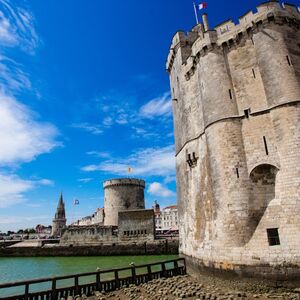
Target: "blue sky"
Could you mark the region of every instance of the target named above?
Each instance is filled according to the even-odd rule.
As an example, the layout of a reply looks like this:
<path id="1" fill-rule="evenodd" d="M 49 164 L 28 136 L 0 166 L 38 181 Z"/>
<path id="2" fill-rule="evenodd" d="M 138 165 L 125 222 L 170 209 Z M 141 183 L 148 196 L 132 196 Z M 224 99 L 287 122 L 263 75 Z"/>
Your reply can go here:
<path id="1" fill-rule="evenodd" d="M 155 199 L 163 206 L 176 203 L 176 192 L 173 125 L 168 76 L 165 70 L 165 62 L 172 36 L 178 29 L 189 30 L 195 23 L 192 1 L 186 0 L 122 0 L 109 1 L 105 0 L 44 0 L 16 1 L 0 0 L 0 231 L 34 226 L 39 223 L 50 224 L 58 201 L 59 193 L 63 192 L 67 207 L 68 221 L 90 214 L 98 207 L 103 205 L 103 181 L 110 178 L 132 176 L 146 179 L 146 203 L 149 208 Z M 253 0 L 243 1 L 230 0 L 226 1 L 208 0 L 208 11 L 211 27 L 229 18 L 235 19 L 262 1 Z M 74 209 L 71 204 L 74 198 L 80 199 L 80 205 Z M 134 170 L 128 175 L 128 166 Z M 288 1 L 295 4 L 299 1 Z"/>

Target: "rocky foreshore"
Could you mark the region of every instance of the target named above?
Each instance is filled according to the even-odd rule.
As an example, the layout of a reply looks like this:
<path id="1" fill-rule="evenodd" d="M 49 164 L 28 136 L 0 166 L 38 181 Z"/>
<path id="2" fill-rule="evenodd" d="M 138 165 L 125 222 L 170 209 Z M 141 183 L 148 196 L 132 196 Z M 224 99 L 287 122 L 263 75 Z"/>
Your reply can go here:
<path id="1" fill-rule="evenodd" d="M 102 292 L 95 292 L 95 296 L 87 297 L 85 296 L 69 297 L 63 300 L 81 300 L 85 299 L 94 300 L 172 300 L 191 299 L 196 300 L 200 299 L 221 300 L 238 300 L 255 299 L 264 300 L 269 299 L 292 300 L 300 300 L 300 288 L 294 288 L 274 287 L 267 285 L 262 281 L 258 281 L 233 279 L 228 280 L 219 278 L 206 276 L 199 280 L 193 278 L 187 275 L 153 280 L 147 283 L 138 286 L 132 285 L 128 287 L 124 287 L 116 291 L 108 293 Z"/>

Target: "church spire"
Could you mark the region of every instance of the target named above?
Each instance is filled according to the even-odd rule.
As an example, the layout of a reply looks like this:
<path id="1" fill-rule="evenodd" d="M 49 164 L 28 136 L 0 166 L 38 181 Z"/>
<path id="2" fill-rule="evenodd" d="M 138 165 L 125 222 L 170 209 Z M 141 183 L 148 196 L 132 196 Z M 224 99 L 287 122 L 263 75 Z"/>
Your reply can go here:
<path id="1" fill-rule="evenodd" d="M 61 231 L 66 225 L 65 202 L 64 204 L 63 196 L 62 191 L 59 198 L 58 205 L 56 211 L 55 216 L 53 220 L 52 227 L 52 235 L 55 236 L 59 236 L 61 235 Z"/>

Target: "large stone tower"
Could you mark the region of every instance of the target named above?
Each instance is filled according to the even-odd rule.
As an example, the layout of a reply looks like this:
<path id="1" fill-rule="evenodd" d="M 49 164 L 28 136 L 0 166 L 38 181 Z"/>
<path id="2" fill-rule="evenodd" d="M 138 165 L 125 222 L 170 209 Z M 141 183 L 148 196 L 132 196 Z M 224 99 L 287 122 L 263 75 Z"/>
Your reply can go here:
<path id="1" fill-rule="evenodd" d="M 118 226 L 118 212 L 123 211 L 145 209 L 144 190 L 145 186 L 145 182 L 144 180 L 129 178 L 123 178 L 121 179 L 114 179 L 105 181 L 103 185 L 104 189 L 104 197 L 105 201 L 104 206 L 104 225 L 111 225 Z"/>
<path id="2" fill-rule="evenodd" d="M 195 26 L 190 33 L 179 32 L 174 36 L 167 62 L 167 69 L 170 75 L 173 103 L 176 149 L 177 187 L 180 225 L 180 252 L 186 256 L 189 269 L 195 273 L 198 268 L 206 267 L 268 277 L 287 278 L 300 275 L 300 91 L 300 13 L 295 7 L 286 3 L 283 7 L 276 1 L 269 1 L 258 6 L 256 14 L 251 11 L 240 17 L 238 25 L 229 20 L 210 30 L 205 14 L 202 24 Z"/>
<path id="3" fill-rule="evenodd" d="M 66 221 L 65 208 L 65 204 L 63 200 L 63 196 L 61 193 L 59 200 L 55 216 L 52 222 L 52 236 L 61 236 L 61 233 L 62 229 L 66 227 Z"/>

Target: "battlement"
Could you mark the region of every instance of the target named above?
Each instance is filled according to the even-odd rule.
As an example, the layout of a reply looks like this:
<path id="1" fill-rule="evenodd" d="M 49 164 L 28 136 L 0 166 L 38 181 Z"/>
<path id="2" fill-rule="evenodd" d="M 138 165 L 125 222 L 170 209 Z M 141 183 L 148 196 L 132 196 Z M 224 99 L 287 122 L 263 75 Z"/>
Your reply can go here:
<path id="1" fill-rule="evenodd" d="M 289 25 L 294 24 L 300 24 L 300 11 L 295 5 L 286 3 L 281 5 L 277 0 L 262 3 L 256 7 L 257 12 L 249 11 L 240 17 L 237 25 L 231 19 L 223 22 L 211 30 L 204 31 L 204 26 L 201 24 L 196 25 L 190 32 L 185 33 L 181 31 L 176 33 L 172 40 L 169 54 L 167 58 L 166 67 L 167 71 L 171 72 L 172 67 L 178 51 L 181 47 L 185 48 L 185 53 L 189 53 L 189 55 L 181 56 L 181 63 L 185 65 L 190 57 L 195 57 L 206 53 L 209 48 L 214 48 L 215 45 L 220 47 L 233 45 L 235 41 L 239 41 L 244 34 L 248 34 L 258 29 L 260 24 L 268 22 L 274 22 L 279 24 L 288 23 Z"/>
<path id="2" fill-rule="evenodd" d="M 117 179 L 113 179 L 104 181 L 103 187 L 106 188 L 112 186 L 123 186 L 132 185 L 139 186 L 144 188 L 145 186 L 145 181 L 140 179 L 130 178 L 121 178 Z"/>

